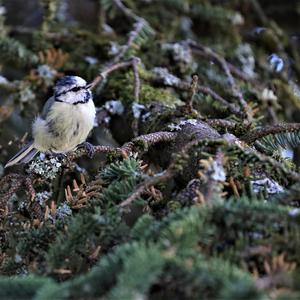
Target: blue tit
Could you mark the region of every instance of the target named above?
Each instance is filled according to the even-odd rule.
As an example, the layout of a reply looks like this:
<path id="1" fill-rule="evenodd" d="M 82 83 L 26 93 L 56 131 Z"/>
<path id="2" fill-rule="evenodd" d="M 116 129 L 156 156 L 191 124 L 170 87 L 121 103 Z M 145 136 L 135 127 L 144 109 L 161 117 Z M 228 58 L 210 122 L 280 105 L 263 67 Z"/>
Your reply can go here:
<path id="1" fill-rule="evenodd" d="M 20 163 L 27 163 L 35 157 L 39 152 L 44 152 L 65 153 L 74 150 L 77 146 L 85 141 L 88 135 L 93 128 L 96 112 L 90 88 L 91 84 L 88 85 L 85 80 L 77 76 L 65 76 L 57 82 L 54 88 L 54 94 L 44 105 L 41 115 L 36 118 L 32 126 L 32 131 L 33 141 L 28 144 L 18 152 L 15 156 L 11 158 L 5 166 L 5 168 Z"/>

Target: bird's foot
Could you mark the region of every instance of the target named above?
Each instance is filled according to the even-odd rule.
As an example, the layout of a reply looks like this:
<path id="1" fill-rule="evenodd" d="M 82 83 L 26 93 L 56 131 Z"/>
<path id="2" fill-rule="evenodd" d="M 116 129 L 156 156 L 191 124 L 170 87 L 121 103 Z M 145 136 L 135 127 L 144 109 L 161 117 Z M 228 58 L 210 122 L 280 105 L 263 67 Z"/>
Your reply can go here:
<path id="1" fill-rule="evenodd" d="M 81 147 L 85 148 L 88 153 L 88 157 L 91 158 L 94 156 L 95 152 L 95 146 L 88 142 L 84 142 L 80 144 L 79 147 Z"/>
<path id="2" fill-rule="evenodd" d="M 68 161 L 68 157 L 66 153 L 57 153 L 52 151 L 48 151 L 50 152 L 46 153 L 50 155 L 50 159 L 52 157 L 57 159 L 62 162 L 63 161 L 65 160 Z"/>

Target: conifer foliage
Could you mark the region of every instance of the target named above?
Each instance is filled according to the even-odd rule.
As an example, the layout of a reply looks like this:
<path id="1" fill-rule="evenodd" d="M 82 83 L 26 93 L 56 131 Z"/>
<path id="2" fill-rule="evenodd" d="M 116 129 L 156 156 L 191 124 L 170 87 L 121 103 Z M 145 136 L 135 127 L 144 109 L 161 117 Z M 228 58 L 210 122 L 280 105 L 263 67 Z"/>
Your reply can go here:
<path id="1" fill-rule="evenodd" d="M 84 1 L 50 0 L 28 1 L 32 7 L 31 12 L 26 10 L 22 1 L 0 1 L 0 299 L 263 299 L 300 299 L 299 277 L 300 273 L 300 183 L 299 160 L 300 130 L 298 113 L 300 105 L 299 13 L 298 1 L 261 1 L 156 0 L 96 0 Z M 81 146 L 64 156 L 45 153 L 27 164 L 4 170 L 3 166 L 17 148 L 30 140 L 30 121 L 40 112 L 56 81 L 64 75 L 78 75 L 92 83 L 94 101 L 97 108 L 95 126 L 88 141 L 95 145 L 93 155 Z M 30 25 L 21 22 L 22 14 L 16 16 L 12 2 L 24 8 L 24 18 L 40 21 Z"/>

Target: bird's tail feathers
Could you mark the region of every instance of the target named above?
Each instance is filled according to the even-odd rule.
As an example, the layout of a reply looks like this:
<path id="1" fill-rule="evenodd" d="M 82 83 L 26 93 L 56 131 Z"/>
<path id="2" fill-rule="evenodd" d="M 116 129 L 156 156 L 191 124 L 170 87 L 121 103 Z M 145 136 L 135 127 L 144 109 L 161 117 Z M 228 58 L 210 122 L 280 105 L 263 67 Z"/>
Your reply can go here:
<path id="1" fill-rule="evenodd" d="M 27 163 L 32 160 L 39 151 L 33 147 L 33 142 L 31 142 L 25 146 L 14 156 L 9 160 L 5 166 L 5 168 L 9 167 L 16 164 Z"/>

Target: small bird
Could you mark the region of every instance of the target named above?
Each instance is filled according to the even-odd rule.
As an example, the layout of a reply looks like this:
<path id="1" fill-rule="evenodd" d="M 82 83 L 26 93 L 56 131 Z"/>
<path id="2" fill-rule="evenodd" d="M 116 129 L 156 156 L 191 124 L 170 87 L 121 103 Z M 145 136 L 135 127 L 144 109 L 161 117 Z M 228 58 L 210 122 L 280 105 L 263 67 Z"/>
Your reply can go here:
<path id="1" fill-rule="evenodd" d="M 88 84 L 83 78 L 76 76 L 65 76 L 58 81 L 54 88 L 54 94 L 44 105 L 41 115 L 37 117 L 33 123 L 32 130 L 33 141 L 24 146 L 16 155 L 9 160 L 5 166 L 6 168 L 16 164 L 27 163 L 33 159 L 39 152 L 66 153 L 73 150 L 83 142 L 89 152 L 92 152 L 92 145 L 86 142 L 86 139 L 93 127 L 96 113 L 91 91 L 92 84 Z"/>

